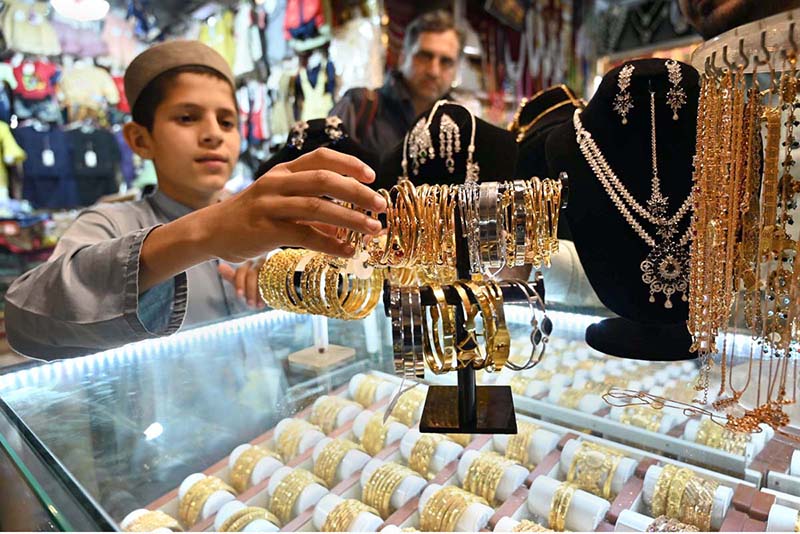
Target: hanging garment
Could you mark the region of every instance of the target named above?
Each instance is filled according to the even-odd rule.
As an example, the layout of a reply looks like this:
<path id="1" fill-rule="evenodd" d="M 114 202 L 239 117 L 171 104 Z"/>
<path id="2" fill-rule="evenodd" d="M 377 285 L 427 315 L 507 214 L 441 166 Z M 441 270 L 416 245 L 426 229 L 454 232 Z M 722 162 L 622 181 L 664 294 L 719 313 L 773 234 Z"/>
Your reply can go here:
<path id="1" fill-rule="evenodd" d="M 319 68 L 319 73 L 314 86 L 310 80 L 308 69 L 301 69 L 298 75 L 298 79 L 303 96 L 302 109 L 300 113 L 300 120 L 305 121 L 317 118 L 323 118 L 327 116 L 334 104 L 332 91 L 330 91 L 330 83 L 328 69 L 329 62 L 325 61 Z"/>
<path id="2" fill-rule="evenodd" d="M 4 122 L 0 122 L 0 159 L 2 159 L 2 163 L 0 163 L 0 198 L 4 199 L 8 198 L 8 170 L 7 166 L 17 165 L 25 161 L 26 157 L 26 153 L 18 144 L 12 135 L 10 127 Z"/>
<path id="3" fill-rule="evenodd" d="M 118 93 L 119 101 L 117 105 L 118 110 L 126 114 L 131 114 L 131 109 L 125 92 L 124 85 L 124 76 L 113 76 L 112 78 L 115 85 Z"/>
<path id="4" fill-rule="evenodd" d="M 102 37 L 108 49 L 108 55 L 117 66 L 123 68 L 127 67 L 136 56 L 140 48 L 145 46 L 135 38 L 133 26 L 133 22 L 119 17 L 113 13 L 109 13 L 104 20 Z"/>
<path id="5" fill-rule="evenodd" d="M 273 144 L 281 144 L 286 141 L 291 125 L 295 122 L 292 110 L 293 88 L 294 77 L 290 71 L 283 69 L 275 69 L 267 83 L 271 98 L 273 104 L 271 108 L 270 121 L 272 140 Z"/>
<path id="6" fill-rule="evenodd" d="M 269 64 L 274 65 L 278 64 L 291 55 L 288 41 L 284 36 L 284 26 L 287 6 L 285 0 L 275 0 L 271 10 L 266 9 L 266 27 L 264 30 L 264 34 L 266 45 L 266 57 Z"/>
<path id="7" fill-rule="evenodd" d="M 53 56 L 61 54 L 61 47 L 55 30 L 47 19 L 47 14 L 50 8 L 47 2 L 35 2 L 31 4 L 14 1 L 5 1 L 6 6 L 0 22 L 8 47 L 16 51 L 25 53 L 48 56 Z"/>
<path id="8" fill-rule="evenodd" d="M 62 77 L 59 87 L 63 96 L 63 105 L 67 108 L 70 120 L 77 120 L 76 117 L 87 110 L 97 111 L 104 110 L 108 104 L 115 105 L 120 101 L 120 95 L 116 85 L 108 71 L 90 64 L 77 64 L 70 69 L 66 71 Z"/>
<path id="9" fill-rule="evenodd" d="M 29 126 L 13 130 L 14 138 L 28 155 L 23 165 L 23 198 L 29 201 L 36 208 L 72 208 L 79 205 L 76 185 L 72 172 L 72 164 L 68 145 L 64 132 L 58 129 L 41 131 Z"/>
<path id="10" fill-rule="evenodd" d="M 0 121 L 5 122 L 9 122 L 13 111 L 12 104 L 12 92 L 17 89 L 18 84 L 13 72 L 13 67 L 7 63 L 0 63 Z"/>
<path id="11" fill-rule="evenodd" d="M 87 131 L 76 129 L 65 132 L 72 156 L 72 170 L 77 186 L 79 203 L 83 206 L 88 206 L 93 204 L 102 196 L 116 193 L 119 189 L 116 178 L 116 172 L 119 167 L 121 156 L 116 139 L 109 131 L 102 129 Z"/>
<path id="12" fill-rule="evenodd" d="M 251 72 L 256 69 L 256 63 L 263 60 L 263 53 L 260 35 L 260 30 L 255 19 L 255 13 L 248 2 L 241 2 L 238 7 L 234 21 L 235 49 L 235 58 L 233 66 L 233 71 L 235 76 L 240 76 Z"/>
<path id="13" fill-rule="evenodd" d="M 284 36 L 287 40 L 292 39 L 309 39 L 315 37 L 319 34 L 319 28 L 325 23 L 325 19 L 321 0 L 287 0 L 286 13 L 284 23 Z"/>
<path id="14" fill-rule="evenodd" d="M 360 87 L 372 88 L 379 87 L 383 84 L 384 72 L 384 50 L 381 44 L 381 29 L 368 18 L 359 18 L 350 20 L 334 30 L 329 50 L 330 59 L 336 66 L 337 74 L 344 83 L 339 89 L 339 95 L 351 88 Z"/>
<path id="15" fill-rule="evenodd" d="M 108 47 L 106 43 L 100 36 L 98 32 L 99 28 L 79 27 L 64 21 L 57 20 L 53 20 L 51 24 L 57 33 L 63 54 L 73 55 L 78 57 L 89 58 L 108 55 Z"/>
<path id="16" fill-rule="evenodd" d="M 43 100 L 55 94 L 55 84 L 58 80 L 60 72 L 56 65 L 48 61 L 30 61 L 26 60 L 14 68 L 14 76 L 17 82 L 17 86 L 16 93 L 22 97 L 29 100 Z"/>
<path id="17" fill-rule="evenodd" d="M 236 53 L 236 44 L 234 40 L 233 25 L 234 16 L 230 10 L 226 10 L 221 16 L 214 16 L 209 18 L 205 23 L 201 25 L 198 40 L 213 48 L 223 56 L 232 68 L 233 67 Z"/>
<path id="18" fill-rule="evenodd" d="M 13 104 L 14 112 L 20 120 L 32 119 L 36 119 L 43 123 L 59 124 L 63 124 L 63 117 L 61 109 L 55 97 L 51 96 L 43 100 L 29 100 L 18 96 L 14 98 Z"/>

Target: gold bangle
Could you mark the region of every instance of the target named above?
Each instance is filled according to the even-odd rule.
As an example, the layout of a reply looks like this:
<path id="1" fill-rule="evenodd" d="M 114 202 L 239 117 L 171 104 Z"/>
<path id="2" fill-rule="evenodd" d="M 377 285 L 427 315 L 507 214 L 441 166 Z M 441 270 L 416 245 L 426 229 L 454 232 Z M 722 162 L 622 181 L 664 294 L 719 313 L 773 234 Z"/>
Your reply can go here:
<path id="1" fill-rule="evenodd" d="M 559 397 L 558 404 L 566 408 L 577 410 L 581 401 L 588 392 L 587 390 L 570 388 L 563 391 Z"/>
<path id="2" fill-rule="evenodd" d="M 433 494 L 426 504 L 420 516 L 420 529 L 425 532 L 454 532 L 458 521 L 466 510 L 469 505 L 473 503 L 488 504 L 485 500 L 458 487 L 450 485 L 443 487 Z"/>
<path id="3" fill-rule="evenodd" d="M 522 395 L 524 396 L 530 383 L 531 383 L 533 379 L 519 374 L 515 374 L 511 379 L 509 384 L 513 393 L 518 395 Z"/>
<path id="4" fill-rule="evenodd" d="M 565 527 L 566 518 L 571 502 L 573 496 L 577 488 L 574 484 L 564 482 L 558 486 L 552 498 L 548 519 L 549 527 L 555 531 L 560 532 L 564 531 Z"/>
<path id="5" fill-rule="evenodd" d="M 467 471 L 463 486 L 464 489 L 481 497 L 491 504 L 497 504 L 496 499 L 496 491 L 500 481 L 506 469 L 511 466 L 517 463 L 500 455 L 493 451 L 487 451 L 478 454 L 470 465 Z"/>
<path id="6" fill-rule="evenodd" d="M 387 519 L 393 511 L 391 504 L 391 498 L 397 488 L 403 480 L 409 476 L 414 476 L 417 474 L 405 467 L 394 462 L 386 462 L 377 468 L 368 479 L 363 489 L 363 502 L 379 511 L 380 518 Z"/>
<path id="7" fill-rule="evenodd" d="M 552 531 L 531 520 L 523 520 L 513 527 L 512 532 L 552 532 Z"/>
<path id="8" fill-rule="evenodd" d="M 232 487 L 240 494 L 250 487 L 250 480 L 254 468 L 263 458 L 270 457 L 280 460 L 280 457 L 275 453 L 258 446 L 251 446 L 240 454 L 233 466 L 230 477 Z"/>
<path id="9" fill-rule="evenodd" d="M 175 518 L 159 510 L 148 511 L 130 523 L 124 530 L 127 532 L 152 532 L 156 529 L 161 528 L 166 528 L 174 532 L 183 532 L 183 529 Z"/>
<path id="10" fill-rule="evenodd" d="M 276 441 L 276 447 L 277 451 L 286 464 L 299 454 L 299 446 L 305 432 L 311 430 L 320 430 L 319 427 L 301 419 L 292 419 L 286 426 Z"/>
<path id="11" fill-rule="evenodd" d="M 697 532 L 700 530 L 693 525 L 687 524 L 666 516 L 658 516 L 647 527 L 646 532 Z"/>
<path id="12" fill-rule="evenodd" d="M 364 375 L 358 386 L 354 395 L 354 400 L 366 409 L 375 402 L 375 397 L 378 387 L 384 381 L 372 375 Z"/>
<path id="13" fill-rule="evenodd" d="M 349 406 L 355 406 L 361 409 L 361 407 L 358 403 L 336 396 L 329 396 L 318 401 L 312 409 L 309 419 L 310 422 L 319 426 L 324 434 L 329 434 L 338 427 L 338 418 L 340 411 Z"/>
<path id="14" fill-rule="evenodd" d="M 536 465 L 529 459 L 529 447 L 534 433 L 540 428 L 536 425 L 522 421 L 518 421 L 517 426 L 517 434 L 509 436 L 505 456 L 510 459 L 522 465 L 528 469 L 532 469 Z"/>
<path id="15" fill-rule="evenodd" d="M 362 512 L 371 513 L 377 516 L 378 512 L 374 508 L 370 507 L 355 499 L 345 499 L 338 504 L 329 513 L 321 529 L 322 532 L 349 532 L 353 522 Z"/>
<path id="16" fill-rule="evenodd" d="M 652 432 L 659 432 L 664 415 L 663 410 L 656 410 L 648 406 L 632 406 L 625 408 L 620 418 L 620 422 L 625 425 L 629 425 L 634 426 L 648 430 Z"/>
<path id="17" fill-rule="evenodd" d="M 420 405 L 426 400 L 426 392 L 422 389 L 417 388 L 403 393 L 398 400 L 391 413 L 391 416 L 396 418 L 401 423 L 409 427 L 413 426 L 417 421 L 417 412 Z"/>
<path id="18" fill-rule="evenodd" d="M 449 433 L 445 435 L 449 438 L 449 439 L 462 446 L 462 447 L 466 447 L 470 445 L 473 439 L 472 434 L 459 434 Z"/>
<path id="19" fill-rule="evenodd" d="M 217 491 L 228 491 L 232 496 L 236 495 L 235 490 L 219 478 L 212 476 L 207 476 L 193 484 L 188 490 L 179 504 L 179 517 L 185 527 L 190 527 L 196 524 L 203 507 L 210 496 Z"/>
<path id="20" fill-rule="evenodd" d="M 275 514 L 281 523 L 285 524 L 291 520 L 294 515 L 293 509 L 298 498 L 305 489 L 312 484 L 316 483 L 324 486 L 324 482 L 310 472 L 302 468 L 294 469 L 294 470 L 283 478 L 275 489 L 270 501 L 270 511 Z"/>
<path id="21" fill-rule="evenodd" d="M 372 456 L 376 455 L 384 448 L 389 426 L 396 421 L 392 416 L 388 417 L 384 423 L 384 414 L 379 412 L 375 412 L 366 424 L 363 436 L 361 442 L 366 452 Z"/>
<path id="22" fill-rule="evenodd" d="M 281 527 L 281 524 L 277 517 L 266 509 L 259 507 L 245 507 L 233 513 L 221 526 L 219 532 L 241 532 L 247 526 L 254 521 L 260 519 L 268 521 L 277 527 Z"/>
<path id="23" fill-rule="evenodd" d="M 716 482 L 706 480 L 692 474 L 687 481 L 681 500 L 680 514 L 674 517 L 685 523 L 691 524 L 702 530 L 706 531 L 710 530 L 711 520 L 711 514 L 713 506 L 714 494 L 718 486 Z"/>
<path id="24" fill-rule="evenodd" d="M 675 474 L 670 482 L 667 499 L 667 510 L 666 514 L 668 517 L 681 518 L 681 507 L 685 491 L 688 484 L 694 475 L 690 469 L 686 468 L 680 468 Z"/>
<path id="25" fill-rule="evenodd" d="M 439 434 L 422 434 L 413 447 L 409 459 L 409 467 L 427 480 L 434 479 L 435 473 L 430 472 L 430 462 L 433 455 L 440 442 L 447 438 Z"/>
<path id="26" fill-rule="evenodd" d="M 617 468 L 622 458 L 621 454 L 614 450 L 588 441 L 582 441 L 574 455 L 567 476 L 567 481 L 575 484 L 578 488 L 608 500 L 613 498 L 611 485 Z"/>
<path id="27" fill-rule="evenodd" d="M 667 499 L 670 485 L 673 478 L 678 469 L 675 465 L 665 465 L 662 469 L 657 480 L 653 495 L 651 504 L 652 514 L 654 517 L 666 515 L 667 505 Z"/>
<path id="28" fill-rule="evenodd" d="M 318 457 L 314 467 L 314 474 L 324 481 L 327 487 L 333 487 L 336 480 L 336 476 L 339 466 L 343 459 L 350 450 L 363 450 L 360 446 L 349 440 L 338 438 L 332 440 L 324 446 Z"/>

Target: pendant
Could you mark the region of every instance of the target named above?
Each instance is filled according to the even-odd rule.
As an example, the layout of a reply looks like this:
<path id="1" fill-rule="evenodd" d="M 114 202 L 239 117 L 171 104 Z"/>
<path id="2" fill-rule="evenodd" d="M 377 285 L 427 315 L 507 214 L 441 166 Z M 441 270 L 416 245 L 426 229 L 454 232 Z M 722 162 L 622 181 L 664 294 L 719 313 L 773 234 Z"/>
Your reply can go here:
<path id="1" fill-rule="evenodd" d="M 689 267 L 688 254 L 684 247 L 674 241 L 671 237 L 668 237 L 651 249 L 644 261 L 641 262 L 640 267 L 643 273 L 642 278 L 643 283 L 649 285 L 650 295 L 649 302 L 656 303 L 655 295 L 662 292 L 666 300 L 663 306 L 670 310 L 673 306 L 671 298 L 677 291 L 682 294 L 682 301 L 687 302 L 688 279 Z"/>

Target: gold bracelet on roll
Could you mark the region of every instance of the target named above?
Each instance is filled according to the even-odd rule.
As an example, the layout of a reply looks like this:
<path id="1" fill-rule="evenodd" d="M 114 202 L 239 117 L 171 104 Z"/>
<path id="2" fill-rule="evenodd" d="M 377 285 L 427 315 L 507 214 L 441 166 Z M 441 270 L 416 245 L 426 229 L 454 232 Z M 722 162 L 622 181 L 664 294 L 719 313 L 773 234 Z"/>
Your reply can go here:
<path id="1" fill-rule="evenodd" d="M 310 422 L 319 426 L 324 434 L 329 434 L 338 427 L 338 414 L 345 408 L 349 406 L 355 406 L 361 409 L 361 407 L 358 403 L 333 395 L 327 397 L 316 403 L 311 412 L 309 419 Z"/>
<path id="2" fill-rule="evenodd" d="M 470 465 L 467 471 L 463 486 L 464 489 L 481 497 L 491 504 L 498 504 L 496 501 L 496 491 L 500 481 L 506 469 L 511 466 L 517 463 L 504 457 L 493 451 L 486 451 L 478 454 Z"/>
<path id="3" fill-rule="evenodd" d="M 426 391 L 416 388 L 403 393 L 398 400 L 391 413 L 391 416 L 396 418 L 401 423 L 409 427 L 413 426 L 417 421 L 417 414 L 419 407 L 426 399 Z"/>
<path id="4" fill-rule="evenodd" d="M 425 532 L 454 532 L 458 521 L 466 510 L 469 505 L 473 503 L 488 504 L 484 499 L 455 486 L 449 485 L 441 488 L 430 497 L 420 515 L 420 529 Z"/>
<path id="5" fill-rule="evenodd" d="M 219 478 L 212 476 L 207 476 L 193 484 L 188 490 L 179 504 L 179 517 L 185 527 L 190 527 L 195 525 L 199 519 L 200 513 L 205 503 L 211 495 L 217 491 L 226 491 L 233 495 L 237 494 L 234 489 Z"/>
<path id="6" fill-rule="evenodd" d="M 164 512 L 159 510 L 148 511 L 136 519 L 130 522 L 124 530 L 127 532 L 152 532 L 159 528 L 166 528 L 174 532 L 183 532 L 183 529 L 177 520 Z"/>
<path id="7" fill-rule="evenodd" d="M 367 408 L 375 402 L 375 397 L 378 387 L 384 381 L 372 375 L 364 375 L 356 390 L 354 397 L 355 401 L 365 408 Z"/>
<path id="8" fill-rule="evenodd" d="M 329 513 L 321 529 L 322 532 L 349 532 L 353 522 L 360 513 L 371 513 L 377 516 L 378 512 L 374 508 L 370 507 L 355 499 L 345 499 L 338 504 Z"/>
<path id="9" fill-rule="evenodd" d="M 300 442 L 305 432 L 311 430 L 319 430 L 319 427 L 301 419 L 293 419 L 288 422 L 280 435 L 276 441 L 276 447 L 277 451 L 285 463 L 289 462 L 298 455 Z"/>
<path id="10" fill-rule="evenodd" d="M 549 527 L 555 531 L 560 532 L 565 530 L 566 517 L 574 494 L 577 489 L 575 485 L 568 482 L 564 482 L 558 486 L 552 497 L 548 519 Z"/>
<path id="11" fill-rule="evenodd" d="M 512 532 L 552 532 L 552 531 L 533 521 L 529 520 L 523 520 L 513 527 Z"/>
<path id="12" fill-rule="evenodd" d="M 392 417 L 388 417 L 384 423 L 384 414 L 380 412 L 375 412 L 369 420 L 365 427 L 361 442 L 366 452 L 372 456 L 375 456 L 383 450 L 389 427 L 392 423 L 397 421 Z"/>
<path id="13" fill-rule="evenodd" d="M 280 456 L 273 452 L 258 446 L 252 446 L 240 454 L 233 466 L 230 477 L 232 487 L 240 494 L 250 487 L 250 481 L 252 473 L 255 467 L 263 458 L 270 457 L 280 460 Z"/>
<path id="14" fill-rule="evenodd" d="M 473 438 L 472 434 L 458 434 L 450 433 L 445 435 L 451 440 L 463 447 L 469 446 Z"/>
<path id="15" fill-rule="evenodd" d="M 683 496 L 690 481 L 695 475 L 689 468 L 679 468 L 671 480 L 667 497 L 667 509 L 666 514 L 668 517 L 681 518 Z"/>
<path id="16" fill-rule="evenodd" d="M 409 459 L 409 467 L 427 480 L 433 479 L 436 474 L 430 471 L 430 462 L 439 443 L 446 439 L 443 435 L 437 434 L 422 434 L 413 447 Z"/>
<path id="17" fill-rule="evenodd" d="M 337 438 L 332 440 L 324 446 L 318 457 L 314 467 L 314 474 L 324 481 L 327 487 L 333 487 L 336 480 L 336 476 L 339 466 L 346 455 L 350 450 L 364 450 L 352 441 L 341 438 Z"/>
<path id="18" fill-rule="evenodd" d="M 737 455 L 745 455 L 747 443 L 750 438 L 750 434 L 742 432 L 735 432 L 724 427 L 718 424 L 711 419 L 704 419 L 700 424 L 695 441 L 697 443 L 709 446 L 715 448 Z"/>
<path id="19" fill-rule="evenodd" d="M 530 383 L 532 382 L 533 378 L 517 374 L 511 378 L 510 383 L 511 390 L 515 394 L 524 396 Z"/>
<path id="20" fill-rule="evenodd" d="M 682 499 L 681 511 L 680 516 L 675 517 L 681 521 L 695 526 L 702 531 L 709 531 L 711 527 L 711 516 L 714 499 L 714 495 L 718 486 L 718 483 L 706 480 L 698 476 L 693 474 L 686 485 Z"/>
<path id="21" fill-rule="evenodd" d="M 652 432 L 658 432 L 661 426 L 664 414 L 663 410 L 657 410 L 643 404 L 642 406 L 633 406 L 625 408 L 620 418 L 620 422 L 626 425 L 634 426 L 648 430 Z"/>
<path id="22" fill-rule="evenodd" d="M 578 488 L 608 500 L 613 498 L 612 491 L 612 482 L 617 468 L 622 458 L 622 454 L 609 448 L 587 441 L 582 441 L 574 455 L 567 476 L 567 482 L 575 483 Z"/>
<path id="23" fill-rule="evenodd" d="M 259 507 L 245 507 L 231 514 L 221 526 L 219 532 L 240 532 L 251 523 L 256 520 L 265 520 L 278 527 L 282 526 L 277 517 L 266 509 Z"/>
<path id="24" fill-rule="evenodd" d="M 665 516 L 658 516 L 647 527 L 646 532 L 697 532 L 700 530 L 693 525 L 682 523 L 676 519 Z"/>
<path id="25" fill-rule="evenodd" d="M 535 466 L 529 457 L 529 448 L 533 435 L 539 428 L 537 425 L 522 421 L 518 421 L 517 426 L 517 434 L 509 436 L 508 443 L 506 449 L 505 456 L 511 460 L 519 463 L 528 469 L 534 468 Z"/>
<path id="26" fill-rule="evenodd" d="M 391 498 L 399 485 L 407 477 L 417 475 L 413 471 L 406 467 L 393 462 L 386 462 L 378 467 L 369 478 L 364 486 L 362 494 L 364 503 L 378 510 L 380 517 L 384 519 L 388 518 L 392 514 Z"/>
<path id="27" fill-rule="evenodd" d="M 270 500 L 270 510 L 279 520 L 284 525 L 293 518 L 294 513 L 293 509 L 302 491 L 312 484 L 316 483 L 324 486 L 324 482 L 310 472 L 301 468 L 297 468 L 283 478 L 277 486 Z"/>
<path id="28" fill-rule="evenodd" d="M 665 515 L 667 510 L 667 499 L 671 482 L 678 468 L 672 465 L 665 465 L 662 469 L 657 480 L 654 491 L 651 504 L 652 515 L 655 517 Z"/>

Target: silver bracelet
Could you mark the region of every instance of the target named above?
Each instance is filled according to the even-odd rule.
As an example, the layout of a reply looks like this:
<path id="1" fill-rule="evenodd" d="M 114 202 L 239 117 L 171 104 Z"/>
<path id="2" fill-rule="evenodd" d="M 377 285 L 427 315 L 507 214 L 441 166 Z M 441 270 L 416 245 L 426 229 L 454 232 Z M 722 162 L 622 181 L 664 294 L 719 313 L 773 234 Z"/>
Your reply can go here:
<path id="1" fill-rule="evenodd" d="M 489 182 L 480 185 L 479 208 L 479 241 L 481 260 L 484 268 L 501 269 L 505 263 L 505 244 L 501 234 L 501 224 L 499 189 L 497 182 Z"/>
<path id="2" fill-rule="evenodd" d="M 515 246 L 515 253 L 511 267 L 517 267 L 525 265 L 528 248 L 529 246 L 527 232 L 527 219 L 528 215 L 525 205 L 525 192 L 524 181 L 513 181 L 513 226 Z"/>
<path id="3" fill-rule="evenodd" d="M 480 245 L 479 235 L 477 202 L 479 197 L 479 185 L 473 181 L 468 181 L 459 188 L 459 200 L 461 215 L 462 233 L 467 242 L 470 270 L 473 273 L 483 273 L 483 267 L 481 262 L 479 245 Z"/>
<path id="4" fill-rule="evenodd" d="M 413 363 L 412 367 L 414 376 L 421 379 L 424 378 L 425 365 L 424 360 L 424 342 L 423 333 L 424 335 L 423 323 L 425 319 L 422 310 L 419 286 L 413 286 L 408 288 L 410 304 L 410 315 L 412 319 L 413 335 L 412 349 L 413 351 Z"/>

